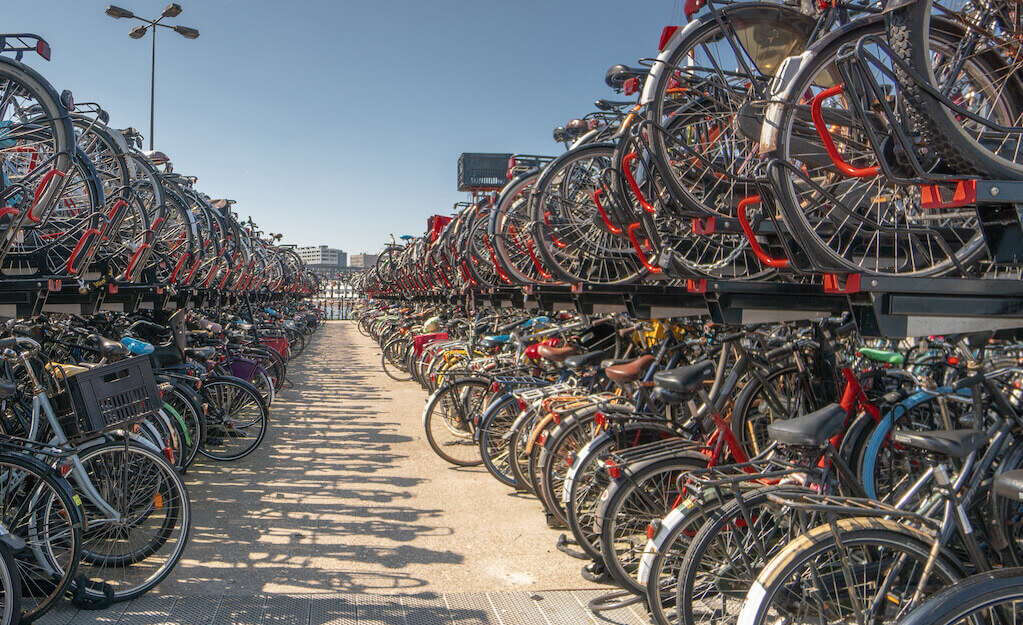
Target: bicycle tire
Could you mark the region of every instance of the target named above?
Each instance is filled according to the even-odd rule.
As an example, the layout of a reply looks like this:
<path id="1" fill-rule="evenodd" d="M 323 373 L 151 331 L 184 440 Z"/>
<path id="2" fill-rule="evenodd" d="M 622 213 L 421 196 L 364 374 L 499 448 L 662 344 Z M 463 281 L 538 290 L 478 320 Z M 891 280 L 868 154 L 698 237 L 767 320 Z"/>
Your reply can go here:
<path id="1" fill-rule="evenodd" d="M 441 387 L 430 396 L 425 405 L 422 420 L 427 442 L 436 454 L 447 462 L 459 466 L 478 466 L 484 462 L 479 455 L 479 447 L 474 438 L 476 426 L 473 413 L 477 410 L 482 410 L 482 399 L 469 405 L 471 389 L 475 388 L 481 398 L 490 393 L 490 384 L 488 380 L 470 378 L 455 381 Z M 475 451 L 475 458 L 453 457 L 444 447 L 471 448 Z M 439 441 L 434 431 L 434 425 L 444 425 L 444 431 L 438 428 L 438 432 L 446 431 L 451 435 L 452 441 Z M 439 414 L 442 410 L 446 414 Z"/>
<path id="2" fill-rule="evenodd" d="M 269 426 L 268 410 L 259 391 L 250 384 L 238 378 L 227 376 L 219 376 L 205 379 L 200 391 L 204 402 L 208 407 L 206 414 L 206 433 L 199 450 L 206 457 L 220 461 L 228 461 L 237 460 L 250 454 L 258 448 L 265 437 Z M 217 447 L 226 446 L 225 439 L 245 439 L 247 444 L 238 446 L 239 450 L 231 452 L 220 451 Z"/>
<path id="3" fill-rule="evenodd" d="M 993 614 L 988 617 L 979 616 L 978 612 L 996 609 L 1008 602 L 1014 603 L 1023 601 L 1023 568 L 1011 567 L 973 575 L 929 597 L 917 607 L 912 610 L 900 621 L 898 625 L 962 625 L 982 623 L 998 623 L 1003 621 L 1002 614 Z M 1009 612 L 1003 606 L 1001 610 L 1004 614 L 1019 615 L 1020 607 L 1016 606 Z"/>
<path id="4" fill-rule="evenodd" d="M 855 563 L 864 577 L 881 575 L 882 560 L 878 555 L 884 548 L 901 565 L 916 564 L 922 567 L 930 555 L 933 537 L 893 520 L 877 518 L 845 518 L 812 529 L 792 541 L 771 559 L 751 586 L 738 616 L 737 625 L 763 625 L 773 607 L 775 615 L 787 615 L 785 607 L 801 608 L 812 602 L 793 600 L 788 588 L 794 587 L 789 577 L 802 575 L 802 567 L 812 566 L 815 570 L 812 581 L 799 588 L 800 593 L 816 593 L 822 598 L 855 591 L 857 586 L 841 574 L 845 564 Z M 927 581 L 932 589 L 936 583 L 951 584 L 965 576 L 962 566 L 945 552 L 939 552 Z M 885 589 L 892 597 L 878 603 L 879 608 L 897 605 L 903 598 L 892 586 Z M 866 561 L 850 553 L 850 548 L 861 548 L 875 554 Z M 876 622 L 893 622 L 900 614 L 876 615 Z M 828 555 L 833 557 L 830 568 L 823 567 L 816 559 Z M 846 604 L 835 601 L 828 604 L 835 608 L 843 608 Z M 855 601 L 870 605 L 872 599 L 860 597 Z M 911 596 L 904 599 L 903 611 L 909 606 Z M 820 588 L 814 580 L 824 582 L 827 588 Z M 841 537 L 841 552 L 835 543 Z M 899 589 L 904 596 L 910 589 Z M 853 618 L 864 618 L 860 613 Z"/>

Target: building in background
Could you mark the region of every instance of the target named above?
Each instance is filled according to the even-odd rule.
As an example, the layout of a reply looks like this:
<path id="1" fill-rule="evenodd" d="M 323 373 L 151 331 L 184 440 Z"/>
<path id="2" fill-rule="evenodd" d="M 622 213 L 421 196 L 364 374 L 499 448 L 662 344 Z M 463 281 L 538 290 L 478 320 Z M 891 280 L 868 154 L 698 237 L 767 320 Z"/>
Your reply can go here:
<path id="1" fill-rule="evenodd" d="M 349 266 L 353 268 L 361 269 L 374 266 L 378 260 L 378 255 L 363 253 L 358 254 L 352 254 L 349 260 Z"/>
<path id="2" fill-rule="evenodd" d="M 317 273 L 330 273 L 344 270 L 347 266 L 347 255 L 344 251 L 326 246 L 326 245 L 317 246 L 297 247 L 296 251 L 303 262 L 307 267 Z"/>

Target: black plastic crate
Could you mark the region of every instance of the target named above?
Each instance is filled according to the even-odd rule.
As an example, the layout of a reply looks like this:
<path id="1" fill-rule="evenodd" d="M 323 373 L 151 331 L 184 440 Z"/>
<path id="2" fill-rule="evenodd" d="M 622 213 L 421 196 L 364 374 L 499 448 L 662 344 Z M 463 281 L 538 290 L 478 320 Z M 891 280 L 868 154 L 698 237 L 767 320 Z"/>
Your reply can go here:
<path id="1" fill-rule="evenodd" d="M 499 154 L 495 153 L 463 153 L 458 159 L 458 191 L 473 191 L 499 189 L 505 186 L 508 181 L 507 177 L 508 163 L 512 153 Z"/>
<path id="2" fill-rule="evenodd" d="M 101 431 L 120 428 L 154 413 L 163 406 L 148 355 L 133 358 L 80 373 L 66 378 L 67 392 L 57 396 L 54 403 L 62 425 L 70 438 L 75 438 Z"/>

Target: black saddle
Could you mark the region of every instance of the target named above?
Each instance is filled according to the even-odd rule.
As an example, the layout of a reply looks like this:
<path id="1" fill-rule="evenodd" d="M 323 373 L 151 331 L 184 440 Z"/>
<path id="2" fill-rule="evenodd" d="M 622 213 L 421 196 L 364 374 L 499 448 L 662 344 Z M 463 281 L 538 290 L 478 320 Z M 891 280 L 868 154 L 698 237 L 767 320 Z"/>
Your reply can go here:
<path id="1" fill-rule="evenodd" d="M 891 437 L 893 442 L 942 455 L 960 458 L 964 458 L 974 451 L 984 446 L 988 440 L 988 436 L 983 430 L 967 429 L 955 430 L 922 431 L 896 430 L 892 432 Z"/>
<path id="2" fill-rule="evenodd" d="M 632 78 L 642 78 L 647 76 L 650 71 L 646 68 L 635 68 L 619 64 L 613 66 L 607 70 L 605 77 L 605 83 L 610 87 L 614 89 L 622 89 L 624 82 Z"/>
<path id="3" fill-rule="evenodd" d="M 847 410 L 835 402 L 818 410 L 802 416 L 773 422 L 768 425 L 768 433 L 771 439 L 782 444 L 799 446 L 818 447 L 822 446 L 831 438 L 840 432 L 847 415 Z"/>
<path id="4" fill-rule="evenodd" d="M 98 334 L 93 333 L 87 336 L 87 341 L 90 347 L 96 350 L 103 356 L 130 356 L 131 352 L 126 346 L 119 342 L 108 339 Z"/>
<path id="5" fill-rule="evenodd" d="M 205 347 L 188 347 L 184 349 L 185 356 L 191 359 L 203 362 L 210 360 L 216 355 L 216 348 L 211 346 L 207 346 Z"/>
<path id="6" fill-rule="evenodd" d="M 1023 469 L 1016 469 L 998 474 L 995 478 L 993 486 L 995 493 L 1000 496 L 1016 500 L 1023 500 Z"/>
<path id="7" fill-rule="evenodd" d="M 595 351 L 568 357 L 564 360 L 564 364 L 569 368 L 577 370 L 595 366 L 599 363 L 605 354 L 605 351 Z"/>
<path id="8" fill-rule="evenodd" d="M 167 368 L 182 364 L 184 361 L 181 351 L 172 343 L 167 345 L 158 345 L 150 355 L 153 368 L 158 370 Z"/>
<path id="9" fill-rule="evenodd" d="M 654 374 L 653 379 L 656 385 L 668 391 L 676 393 L 688 393 L 696 390 L 706 380 L 713 376 L 715 369 L 715 362 L 706 360 L 687 366 L 659 372 Z"/>

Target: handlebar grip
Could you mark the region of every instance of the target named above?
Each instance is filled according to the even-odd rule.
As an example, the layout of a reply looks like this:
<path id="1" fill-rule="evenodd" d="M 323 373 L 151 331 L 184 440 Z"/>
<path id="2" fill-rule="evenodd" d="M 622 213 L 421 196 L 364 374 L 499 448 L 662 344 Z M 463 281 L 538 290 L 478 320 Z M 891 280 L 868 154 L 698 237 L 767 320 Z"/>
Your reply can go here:
<path id="1" fill-rule="evenodd" d="M 834 329 L 834 336 L 838 337 L 847 335 L 851 333 L 857 329 L 855 321 L 850 321 Z"/>
<path id="2" fill-rule="evenodd" d="M 976 374 L 960 379 L 953 384 L 953 388 L 957 391 L 974 386 L 980 383 L 983 378 L 983 374 Z"/>
<path id="3" fill-rule="evenodd" d="M 13 337 L 8 337 L 0 339 L 0 350 L 9 348 L 14 349 L 19 349 L 27 354 L 32 355 L 41 349 L 41 345 L 36 341 L 28 337 L 18 336 Z"/>

